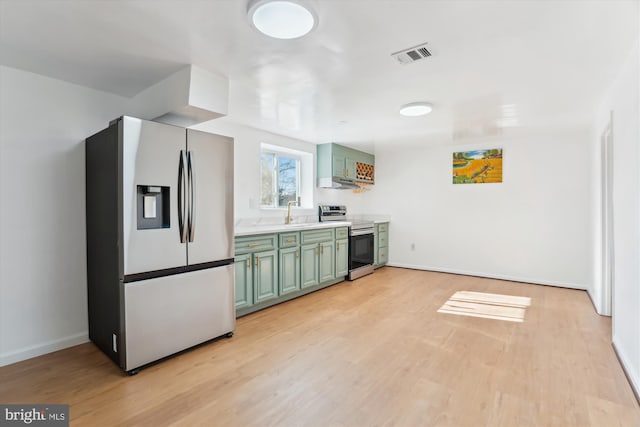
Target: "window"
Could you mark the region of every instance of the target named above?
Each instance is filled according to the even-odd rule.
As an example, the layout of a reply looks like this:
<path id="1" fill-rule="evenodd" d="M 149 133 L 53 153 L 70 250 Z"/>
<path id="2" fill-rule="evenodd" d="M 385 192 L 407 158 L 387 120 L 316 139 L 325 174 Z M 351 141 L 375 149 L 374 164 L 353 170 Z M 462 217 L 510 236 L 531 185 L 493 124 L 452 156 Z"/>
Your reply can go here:
<path id="1" fill-rule="evenodd" d="M 300 179 L 301 161 L 299 157 L 293 154 L 278 152 L 263 148 L 260 159 L 261 175 L 261 207 L 274 208 L 287 207 L 289 201 L 295 201 L 299 206 L 300 200 Z"/>
<path id="2" fill-rule="evenodd" d="M 260 164 L 260 209 L 278 209 L 287 208 L 288 201 L 297 201 L 296 210 L 312 210 L 314 201 L 314 188 L 315 146 L 310 145 L 305 151 L 282 146 L 265 143 L 261 143 Z"/>

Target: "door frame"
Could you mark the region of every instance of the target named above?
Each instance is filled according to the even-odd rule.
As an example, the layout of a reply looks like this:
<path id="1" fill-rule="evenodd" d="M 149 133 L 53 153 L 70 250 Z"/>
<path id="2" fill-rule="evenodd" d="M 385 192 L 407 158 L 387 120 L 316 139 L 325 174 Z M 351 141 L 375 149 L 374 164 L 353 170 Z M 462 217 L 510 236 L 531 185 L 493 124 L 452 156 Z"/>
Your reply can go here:
<path id="1" fill-rule="evenodd" d="M 602 254 L 601 264 L 602 314 L 612 316 L 613 312 L 614 291 L 615 287 L 614 282 L 614 262 L 615 258 L 614 247 L 614 215 L 613 196 L 614 162 L 613 123 L 613 111 L 611 111 L 609 121 L 607 125 L 601 134 L 600 141 L 601 147 L 601 166 L 602 170 L 601 177 L 601 256 Z"/>

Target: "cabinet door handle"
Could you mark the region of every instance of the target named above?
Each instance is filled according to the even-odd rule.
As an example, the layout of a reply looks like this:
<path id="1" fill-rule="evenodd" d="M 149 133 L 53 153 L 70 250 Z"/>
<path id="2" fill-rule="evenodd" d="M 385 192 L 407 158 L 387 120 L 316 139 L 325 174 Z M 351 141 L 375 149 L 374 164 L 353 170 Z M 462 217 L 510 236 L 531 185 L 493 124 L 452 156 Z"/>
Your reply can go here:
<path id="1" fill-rule="evenodd" d="M 255 247 L 259 245 L 256 243 L 251 243 L 247 245 L 249 246 L 247 247 Z"/>
<path id="2" fill-rule="evenodd" d="M 340 245 L 340 243 L 338 243 L 336 247 L 336 250 L 339 251 Z"/>
<path id="3" fill-rule="evenodd" d="M 247 258 L 247 263 L 246 261 L 247 267 L 247 269 L 250 269 L 251 267 L 251 263 L 250 258 Z"/>
<path id="4" fill-rule="evenodd" d="M 259 256 L 256 256 L 255 262 L 255 266 L 258 267 L 259 260 Z"/>
<path id="5" fill-rule="evenodd" d="M 321 254 L 323 254 L 324 245 L 322 243 L 321 246 Z"/>
<path id="6" fill-rule="evenodd" d="M 289 238 L 291 239 L 287 239 L 286 242 L 287 243 L 291 243 L 295 241 L 295 239 Z"/>
<path id="7" fill-rule="evenodd" d="M 300 256 L 300 249 L 298 248 L 296 252 L 296 258 L 299 258 Z"/>

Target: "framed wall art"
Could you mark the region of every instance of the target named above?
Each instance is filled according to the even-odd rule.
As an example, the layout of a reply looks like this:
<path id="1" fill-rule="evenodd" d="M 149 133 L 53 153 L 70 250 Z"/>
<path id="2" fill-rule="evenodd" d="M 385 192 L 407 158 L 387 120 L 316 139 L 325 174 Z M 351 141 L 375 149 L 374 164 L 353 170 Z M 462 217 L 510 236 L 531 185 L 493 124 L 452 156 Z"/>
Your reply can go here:
<path id="1" fill-rule="evenodd" d="M 496 149 L 488 149 L 463 152 L 454 152 L 452 169 L 453 171 L 453 184 L 499 183 L 502 183 L 502 148 Z"/>

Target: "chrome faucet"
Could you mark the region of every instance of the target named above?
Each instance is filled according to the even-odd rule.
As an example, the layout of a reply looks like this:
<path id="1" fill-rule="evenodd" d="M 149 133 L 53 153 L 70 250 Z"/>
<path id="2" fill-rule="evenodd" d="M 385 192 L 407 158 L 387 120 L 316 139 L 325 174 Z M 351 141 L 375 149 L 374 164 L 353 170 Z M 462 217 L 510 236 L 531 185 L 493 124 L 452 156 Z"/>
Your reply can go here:
<path id="1" fill-rule="evenodd" d="M 291 206 L 293 205 L 297 205 L 297 201 L 289 201 L 288 203 L 288 207 L 287 216 L 285 222 L 285 224 L 291 224 L 292 220 L 291 215 Z"/>

